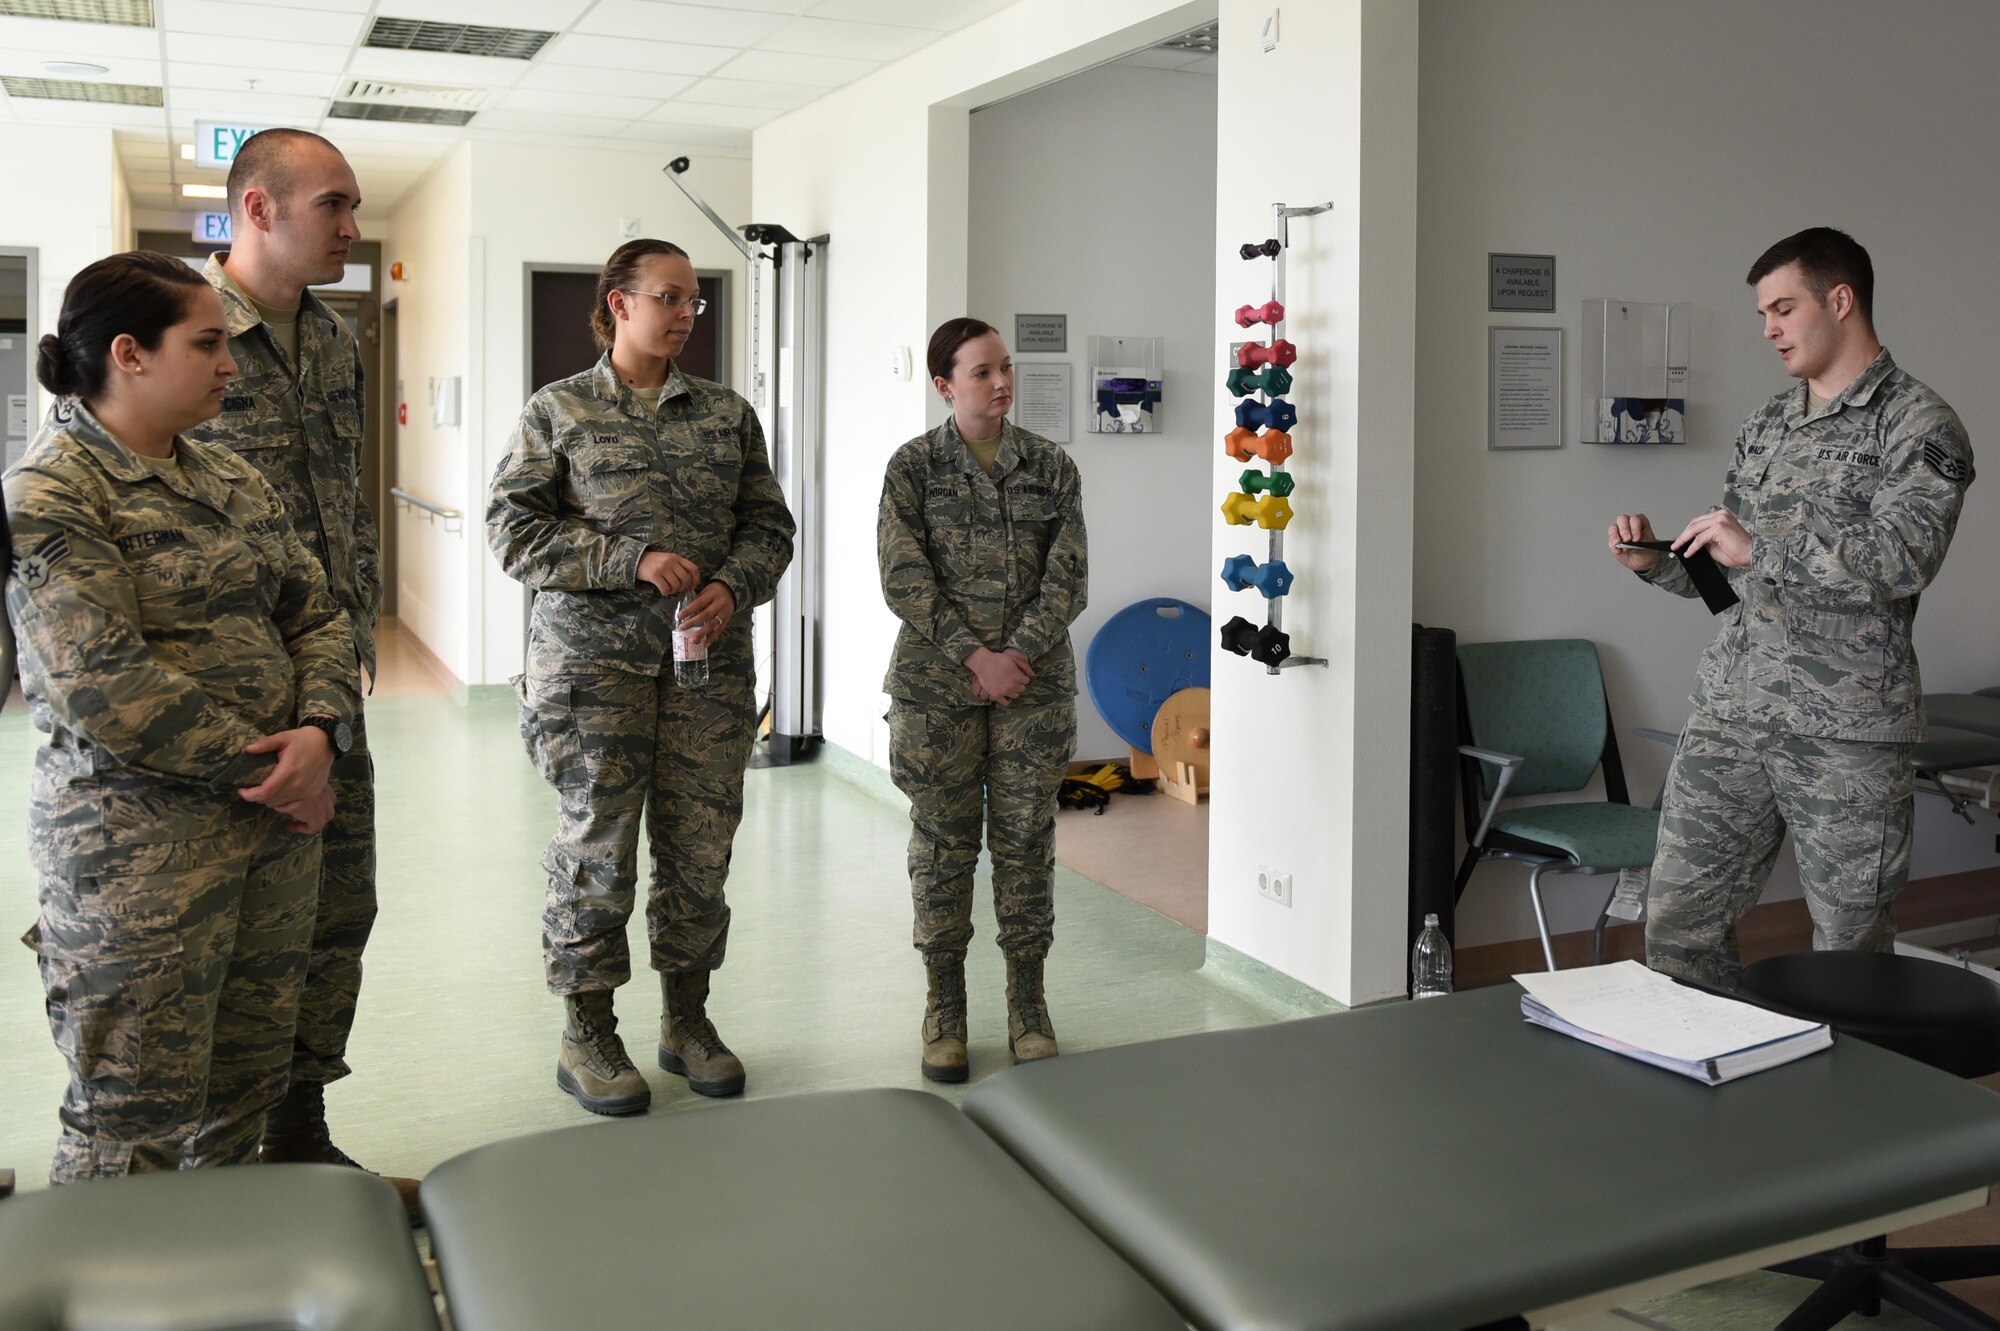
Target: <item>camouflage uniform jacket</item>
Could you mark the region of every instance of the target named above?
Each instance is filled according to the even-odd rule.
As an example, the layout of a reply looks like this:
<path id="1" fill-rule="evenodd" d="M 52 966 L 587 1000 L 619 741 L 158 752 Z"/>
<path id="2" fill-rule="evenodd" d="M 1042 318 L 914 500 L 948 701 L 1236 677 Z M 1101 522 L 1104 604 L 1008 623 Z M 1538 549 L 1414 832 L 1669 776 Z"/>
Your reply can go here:
<path id="1" fill-rule="evenodd" d="M 711 649 L 712 667 L 747 674 L 753 669 L 749 609 L 770 600 L 791 558 L 795 525 L 769 463 L 759 420 L 745 399 L 721 385 L 671 370 L 656 415 L 617 378 L 607 352 L 592 369 L 542 388 L 528 402 L 493 479 L 486 519 L 489 543 L 507 574 L 535 590 L 527 671 L 535 676 L 618 671 L 657 676 L 669 661 L 675 600 L 635 580 L 641 555 L 652 550 L 676 553 L 731 590 L 737 607 L 721 642 Z"/>
<path id="2" fill-rule="evenodd" d="M 335 600 L 348 613 L 357 660 L 373 679 L 375 668 L 374 628 L 382 602 L 377 519 L 361 493 L 361 459 L 364 437 L 363 373 L 358 345 L 342 320 L 310 291 L 304 293 L 298 328 L 299 366 L 289 366 L 257 310 L 223 268 L 224 253 L 210 256 L 203 273 L 222 298 L 231 353 L 240 368 L 227 387 L 221 414 L 190 432 L 189 437 L 226 446 L 254 465 L 282 501 L 293 526 L 308 549 L 320 559 Z"/>
<path id="3" fill-rule="evenodd" d="M 964 659 L 977 648 L 1018 648 L 1030 658 L 1035 674 L 1018 702 L 1029 705 L 1071 698 L 1077 690 L 1069 627 L 1086 605 L 1088 560 L 1078 467 L 1062 448 L 1007 421 L 990 477 L 965 447 L 952 420 L 898 448 L 888 465 L 878 516 L 878 561 L 885 600 L 902 623 L 883 688 L 895 699 L 942 705 L 977 705 Z"/>
<path id="4" fill-rule="evenodd" d="M 246 745 L 312 714 L 352 720 L 357 708 L 350 629 L 275 494 L 250 466 L 224 448 L 181 440 L 178 472 L 161 476 L 114 440 L 84 407 L 64 400 L 4 484 L 12 521 L 12 573 L 5 600 L 18 639 L 23 686 L 33 722 L 52 739 L 37 755 L 29 815 L 36 862 L 50 869 L 129 842 L 186 840 L 214 834 L 243 807 L 235 791 L 260 782 L 273 760 L 243 752 Z"/>
<path id="5" fill-rule="evenodd" d="M 1932 390 L 1898 368 L 1885 349 L 1847 388 L 1809 416 L 1804 383 L 1777 395 L 1740 428 L 1724 493 L 1725 504 L 1752 536 L 1750 565 L 1726 571 L 1741 602 L 1724 614 L 1720 632 L 1703 657 L 1692 702 L 1714 716 L 1782 733 L 1867 742 L 1912 742 L 1921 738 L 1920 681 L 1912 634 L 1918 596 L 1941 569 L 1974 471 L 1970 442 L 1957 414 Z M 1686 597 L 1696 593 L 1678 561 L 1662 558 L 1644 578 Z"/>

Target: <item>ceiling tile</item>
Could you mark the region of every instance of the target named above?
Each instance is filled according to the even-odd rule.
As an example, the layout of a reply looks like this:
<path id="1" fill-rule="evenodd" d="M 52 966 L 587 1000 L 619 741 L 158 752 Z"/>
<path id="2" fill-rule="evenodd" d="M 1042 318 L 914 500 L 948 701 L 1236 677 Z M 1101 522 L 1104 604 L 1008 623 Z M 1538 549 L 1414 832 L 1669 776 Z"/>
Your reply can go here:
<path id="1" fill-rule="evenodd" d="M 591 6 L 588 0 L 377 0 L 374 11 L 378 16 L 560 32 L 566 29 Z"/>
<path id="2" fill-rule="evenodd" d="M 720 126 L 748 129 L 765 123 L 783 114 L 782 110 L 773 108 L 709 105 L 677 100 L 666 104 L 645 118 L 651 121 L 670 124 Z"/>
<path id="3" fill-rule="evenodd" d="M 630 121 L 630 117 L 595 117 L 565 116 L 516 111 L 499 110 L 479 113 L 471 123 L 471 127 L 486 131 L 500 131 L 584 138 L 595 138 L 615 133 Z"/>
<path id="4" fill-rule="evenodd" d="M 827 88 L 840 86 L 866 75 L 879 67 L 879 62 L 833 57 L 754 50 L 742 53 L 715 72 L 725 77 L 735 79 L 813 84 Z"/>
<path id="5" fill-rule="evenodd" d="M 767 107 L 780 110 L 794 109 L 826 95 L 827 88 L 815 85 L 708 78 L 695 83 L 683 95 L 687 100 L 713 105 Z"/>
<path id="6" fill-rule="evenodd" d="M 643 98 L 517 88 L 502 95 L 494 105 L 499 110 L 549 113 L 553 114 L 613 117 L 628 121 L 642 116 L 660 103 L 661 97 Z"/>
<path id="7" fill-rule="evenodd" d="M 172 104 L 176 116 L 187 116 L 197 120 L 236 122 L 257 125 L 283 124 L 298 127 L 315 125 L 327 110 L 326 98 L 265 92 L 235 92 L 201 89 L 191 89 L 172 93 Z M 266 85 L 284 86 L 282 79 L 270 79 Z"/>
<path id="8" fill-rule="evenodd" d="M 117 57 L 123 59 L 157 59 L 160 53 L 158 33 L 150 29 L 69 21 L 0 17 L 0 51 L 26 50 L 51 52 L 69 58 Z"/>
<path id="9" fill-rule="evenodd" d="M 816 18 L 800 18 L 756 44 L 760 49 L 884 61 L 898 59 L 937 39 L 941 33 L 931 29 L 836 21 Z"/>
<path id="10" fill-rule="evenodd" d="M 350 46 L 362 36 L 366 22 L 362 14 L 340 11 L 293 9 L 288 6 L 236 3 L 226 0 L 157 0 L 159 25 L 167 31 L 224 36 L 251 37 L 282 33 L 284 40 Z"/>
<path id="11" fill-rule="evenodd" d="M 691 86 L 695 81 L 691 76 L 663 74 L 644 70 L 609 69 L 594 66 L 546 64 L 538 60 L 515 86 L 519 89 L 536 89 L 650 98 L 655 101 L 675 95 Z"/>
<path id="12" fill-rule="evenodd" d="M 168 61 L 246 66 L 254 77 L 261 71 L 280 71 L 337 72 L 347 63 L 349 48 L 343 46 L 168 32 L 163 38 Z"/>
<path id="13" fill-rule="evenodd" d="M 355 50 L 346 67 L 348 73 L 360 77 L 453 86 L 508 86 L 528 71 L 528 62 L 502 58 L 364 47 Z"/>
<path id="14" fill-rule="evenodd" d="M 1015 0 L 823 0 L 806 12 L 816 18 L 930 28 L 942 31 L 952 31 L 1007 8 Z"/>
<path id="15" fill-rule="evenodd" d="M 648 40 L 747 48 L 784 27 L 788 21 L 783 15 L 751 13 L 739 10 L 661 2 L 657 0 L 600 0 L 576 26 L 574 31 Z"/>
<path id="16" fill-rule="evenodd" d="M 24 98 L 6 98 L 20 123 L 63 125 L 124 127 L 159 123 L 161 112 L 159 108 L 93 103 L 64 102 Z"/>
<path id="17" fill-rule="evenodd" d="M 161 67 L 156 48 L 150 57 L 117 57 L 99 54 L 87 56 L 92 62 L 106 67 L 109 72 L 90 81 L 161 86 Z M 0 46 L 0 74 L 41 78 L 50 77 L 42 67 L 44 61 L 81 59 L 84 52 L 17 48 Z"/>
<path id="18" fill-rule="evenodd" d="M 478 142 L 519 144 L 555 148 L 575 148 L 587 145 L 603 135 L 597 134 L 582 136 L 561 133 L 541 132 L 524 129 L 476 129 L 469 127 L 463 133 L 465 138 Z"/>
<path id="19" fill-rule="evenodd" d="M 711 146 L 747 147 L 750 142 L 750 131 L 719 126 L 670 125 L 651 121 L 638 121 L 614 137 L 617 141 L 613 146 L 678 149 Z"/>
<path id="20" fill-rule="evenodd" d="M 188 90 L 203 90 L 282 92 L 291 95 L 327 98 L 332 96 L 342 81 L 338 74 L 288 71 L 276 75 L 238 65 L 219 65 L 172 61 L 166 66 L 170 94 L 177 103 Z M 245 87 L 249 79 L 257 80 L 258 88 L 254 90 Z"/>
<path id="21" fill-rule="evenodd" d="M 545 47 L 541 59 L 568 65 L 600 65 L 615 69 L 653 71 L 668 74 L 699 75 L 711 72 L 731 56 L 731 52 L 724 48 L 624 39 L 592 34 L 569 34 Z"/>

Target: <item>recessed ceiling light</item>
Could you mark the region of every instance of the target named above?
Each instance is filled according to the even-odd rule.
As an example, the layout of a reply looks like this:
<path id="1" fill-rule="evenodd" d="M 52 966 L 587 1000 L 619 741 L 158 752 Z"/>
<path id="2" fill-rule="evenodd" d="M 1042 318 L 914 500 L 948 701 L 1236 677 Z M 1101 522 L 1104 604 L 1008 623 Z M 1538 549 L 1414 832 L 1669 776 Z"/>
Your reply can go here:
<path id="1" fill-rule="evenodd" d="M 61 60 L 42 61 L 41 68 L 45 73 L 57 77 L 85 78 L 105 75 L 110 72 L 108 67 L 91 62 Z"/>
<path id="2" fill-rule="evenodd" d="M 181 185 L 182 196 L 190 198 L 213 199 L 227 199 L 227 190 L 226 186 L 193 183 Z"/>
<path id="3" fill-rule="evenodd" d="M 182 144 L 179 148 L 179 155 L 182 160 L 192 161 L 195 157 L 195 152 L 194 145 L 190 144 Z"/>

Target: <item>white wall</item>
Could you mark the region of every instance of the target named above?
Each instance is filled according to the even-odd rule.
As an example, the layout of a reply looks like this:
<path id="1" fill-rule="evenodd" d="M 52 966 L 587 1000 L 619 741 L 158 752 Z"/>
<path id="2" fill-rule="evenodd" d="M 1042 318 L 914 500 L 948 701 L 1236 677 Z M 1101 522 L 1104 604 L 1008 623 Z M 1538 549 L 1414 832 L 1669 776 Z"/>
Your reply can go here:
<path id="1" fill-rule="evenodd" d="M 1839 225 L 1870 249 L 1877 271 L 1876 324 L 1897 361 L 1950 400 L 1987 458 L 2000 405 L 1989 327 L 2000 289 L 1988 252 L 2000 203 L 2000 95 L 1987 68 L 2000 43 L 2000 10 L 1982 0 L 1912 0 L 1897 7 L 1892 41 L 1872 0 L 1684 0 L 1669 6 L 1554 0 L 1501 6 L 1474 0 L 1425 0 L 1422 11 L 1416 616 L 1474 641 L 1547 635 L 1598 640 L 1635 798 L 1651 797 L 1668 752 L 1631 735 L 1634 726 L 1677 728 L 1713 623 L 1700 608 L 1640 586 L 1603 552 L 1605 526 L 1620 511 L 1644 510 L 1669 532 L 1719 500 L 1736 425 L 1788 379 L 1761 334 L 1744 273 L 1766 245 L 1807 225 Z M 1579 443 L 1581 300 L 1592 297 L 1692 303 L 1689 446 L 1612 448 Z M 2000 682 L 1998 463 L 1971 490 L 1946 570 L 1924 597 L 1916 634 L 1927 688 L 1956 691 Z M 1500 323 L 1566 328 L 1567 446 L 1559 451 L 1491 454 L 1486 449 L 1485 328 Z M 1556 254 L 1558 309 L 1554 316 L 1490 315 L 1484 306 L 1487 251 Z M 1934 799 L 1920 796 L 1915 877 L 1995 864 L 1991 824 L 1969 829 Z M 1460 945 L 1533 934 L 1519 872 L 1495 867 L 1476 876 L 1460 908 Z M 1602 897 L 1557 886 L 1551 908 L 1557 929 L 1586 928 Z M 1768 897 L 1797 895 L 1788 856 Z"/>
<path id="2" fill-rule="evenodd" d="M 29 329 L 29 342 L 56 330 L 64 290 L 75 273 L 97 259 L 130 247 L 129 202 L 124 192 L 110 128 L 0 123 L 0 160 L 6 164 L 7 188 L 0 188 L 0 246 L 36 248 L 39 328 Z M 50 402 L 37 383 L 30 386 L 30 435 L 36 432 Z"/>
<path id="3" fill-rule="evenodd" d="M 638 218 L 640 234 L 671 240 L 687 249 L 697 269 L 729 269 L 735 276 L 733 372 L 742 375 L 746 289 L 741 256 L 661 173 L 673 151 L 613 153 L 475 141 L 460 146 L 404 200 L 394 216 L 384 262 L 405 261 L 414 276 L 385 294 L 400 300 L 399 353 L 411 420 L 401 435 L 397 479 L 404 488 L 465 512 L 464 530 L 452 533 L 409 512 L 400 515 L 399 602 L 405 623 L 464 683 L 499 684 L 521 669 L 525 596 L 489 555 L 483 528 L 487 486 L 525 401 L 536 386 L 525 384 L 525 276 L 527 264 L 600 265 L 621 242 L 619 219 Z M 695 157 L 688 177 L 698 191 L 732 224 L 748 220 L 748 165 L 737 159 Z M 425 389 L 430 376 L 464 375 L 462 425 L 433 428 Z M 549 181 L 578 181 L 576 189 L 549 189 Z"/>
<path id="4" fill-rule="evenodd" d="M 1285 335 L 1298 346 L 1294 519 L 1286 533 L 1286 560 L 1298 579 L 1283 605 L 1295 654 L 1328 658 L 1330 664 L 1268 673 L 1256 663 L 1215 650 L 1213 728 L 1219 737 L 1212 780 L 1209 910 L 1210 935 L 1347 1003 L 1372 1001 L 1403 989 L 1407 888 L 1407 782 L 1416 190 L 1416 8 L 1406 0 L 1332 0 L 1284 7 L 1279 48 L 1264 54 L 1256 39 L 1265 4 L 1228 0 L 1221 6 L 1220 167 L 1215 338 L 1218 360 L 1239 332 L 1221 313 L 1269 291 L 1268 260 L 1242 261 L 1235 247 L 1274 235 L 1270 205 L 1335 203 L 1332 212 L 1291 223 Z M 1212 518 L 1212 562 L 1241 551 L 1264 558 L 1263 533 L 1228 526 Z M 1283 908 L 1256 893 L 1260 864 L 1293 875 L 1294 905 Z M 1248 593 L 1217 596 L 1217 619 L 1240 613 L 1261 621 L 1261 601 Z M 1215 450 L 1212 467 L 1218 493 L 1240 468 Z M 1229 424 L 1230 400 L 1218 390 L 1212 417 L 1217 438 Z M 1280 152 L 1270 151 L 1273 125 L 1291 125 Z M 1254 159 L 1254 188 L 1243 185 L 1245 159 Z"/>
<path id="5" fill-rule="evenodd" d="M 895 621 L 881 600 L 875 559 L 874 523 L 884 468 L 893 449 L 943 418 L 921 373 L 902 383 L 889 374 L 890 351 L 906 346 L 919 366 L 928 332 L 944 319 L 966 313 L 968 294 L 969 111 L 1192 28 L 1214 15 L 1213 1 L 1099 0 L 1084 6 L 1057 0 L 1023 1 L 757 130 L 753 136 L 752 194 L 758 219 L 785 224 L 798 234 L 829 233 L 825 464 L 823 731 L 830 741 L 886 766 L 885 696 L 880 687 L 895 634 Z"/>
<path id="6" fill-rule="evenodd" d="M 996 324 L 1011 347 L 1016 313 L 1067 313 L 1069 350 L 1061 354 L 1014 351 L 1016 363 L 1067 362 L 1072 376 L 1070 452 L 1082 474 L 1091 552 L 1089 604 L 1072 631 L 1079 662 L 1108 616 L 1136 600 L 1168 596 L 1208 609 L 1216 576 L 1204 536 L 1216 504 L 1209 459 L 1216 445 L 1209 407 L 1223 373 L 1213 355 L 1213 289 L 1201 258 L 1214 248 L 1216 79 L 1210 76 L 1113 63 L 972 114 L 970 124 L 971 189 L 967 312 Z M 1167 356 L 1160 435 L 1090 434 L 1089 339 L 1093 335 L 1160 336 Z M 1086 689 L 1079 705 L 1079 755 L 1121 757 L 1126 748 L 1092 707 Z"/>
<path id="7" fill-rule="evenodd" d="M 479 454 L 466 427 L 435 427 L 428 398 L 431 380 L 466 376 L 466 421 L 474 398 L 470 344 L 473 291 L 484 279 L 472 241 L 472 144 L 463 144 L 448 154 L 406 198 L 393 217 L 384 243 L 385 299 L 397 301 L 398 374 L 410 413 L 398 437 L 395 483 L 409 492 L 466 512 L 464 529 L 456 533 L 399 504 L 377 517 L 395 525 L 398 619 L 460 679 L 467 679 L 467 589 L 474 561 L 485 554 L 480 520 L 484 505 L 466 482 L 471 458 Z M 385 272 L 394 261 L 404 264 L 405 281 L 387 281 Z M 377 385 L 377 391 L 394 392 L 394 383 Z"/>

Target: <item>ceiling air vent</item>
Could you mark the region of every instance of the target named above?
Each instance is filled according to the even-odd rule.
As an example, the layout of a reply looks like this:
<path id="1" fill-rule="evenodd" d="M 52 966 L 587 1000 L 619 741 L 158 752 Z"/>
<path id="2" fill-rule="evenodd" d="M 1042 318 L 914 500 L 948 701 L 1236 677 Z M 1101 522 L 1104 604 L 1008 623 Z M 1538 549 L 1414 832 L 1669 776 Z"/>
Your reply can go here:
<path id="1" fill-rule="evenodd" d="M 378 16 L 373 22 L 364 44 L 371 47 L 530 60 L 557 34 L 551 31 L 483 26 Z"/>
<path id="2" fill-rule="evenodd" d="M 163 106 L 162 89 L 156 86 L 5 76 L 0 78 L 0 84 L 10 97 L 154 107 Z"/>
<path id="3" fill-rule="evenodd" d="M 1179 35 L 1158 44 L 1156 49 L 1206 54 L 1215 54 L 1218 50 L 1218 23 L 1212 23 Z"/>
<path id="4" fill-rule="evenodd" d="M 155 24 L 151 0 L 0 0 L 0 16 L 52 20 L 61 20 L 151 28 Z"/>
<path id="5" fill-rule="evenodd" d="M 371 79 L 351 79 L 330 108 L 330 115 L 338 118 L 463 126 L 470 121 L 489 93 L 487 89 L 389 82 Z"/>

